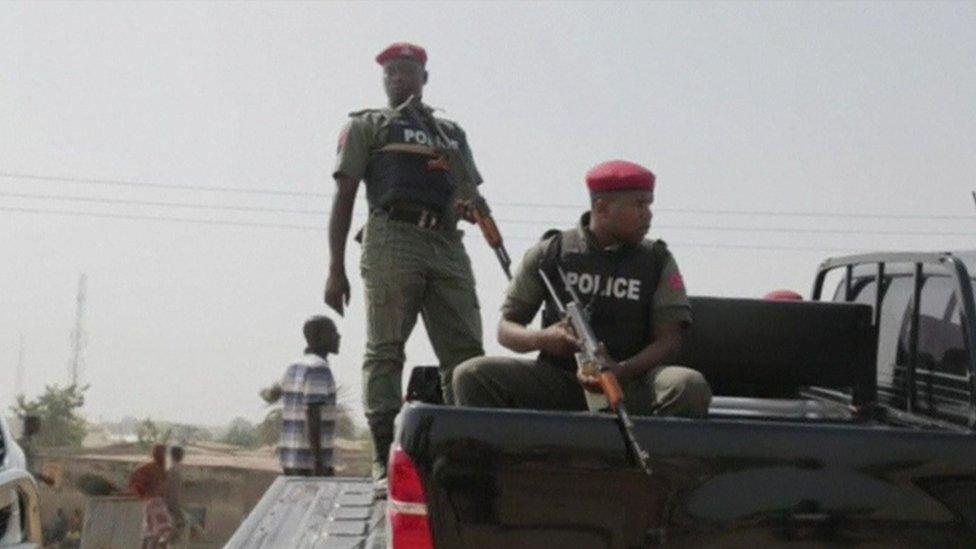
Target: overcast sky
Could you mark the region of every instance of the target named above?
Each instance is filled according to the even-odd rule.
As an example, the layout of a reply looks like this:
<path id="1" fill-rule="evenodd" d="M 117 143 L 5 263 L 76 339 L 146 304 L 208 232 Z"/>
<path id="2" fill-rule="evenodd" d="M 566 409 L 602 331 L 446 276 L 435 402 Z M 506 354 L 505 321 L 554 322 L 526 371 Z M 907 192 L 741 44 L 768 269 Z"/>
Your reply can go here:
<path id="1" fill-rule="evenodd" d="M 0 3 L 0 398 L 9 403 L 16 388 L 19 339 L 24 338 L 25 393 L 35 396 L 46 384 L 66 382 L 78 276 L 88 274 L 84 382 L 91 384 L 85 411 L 91 419 L 114 420 L 126 415 L 219 425 L 239 415 L 257 421 L 266 411 L 256 393 L 302 351 L 301 323 L 308 314 L 325 312 L 321 297 L 328 256 L 325 230 L 336 138 L 350 111 L 385 103 L 375 54 L 393 41 L 410 40 L 427 47 L 430 76 L 424 99 L 464 126 L 513 259 L 548 228 L 572 225 L 587 203 L 582 174 L 595 163 L 621 157 L 647 165 L 659 176 L 652 236 L 667 239 L 692 294 L 755 296 L 784 286 L 808 294 L 816 265 L 826 257 L 860 250 L 973 248 L 976 211 L 970 193 L 976 184 L 976 6 L 968 3 L 708 3 L 383 4 L 49 3 Z M 353 287 L 351 310 L 338 322 L 345 339 L 333 368 L 357 409 L 365 322 L 356 244 L 349 245 L 347 263 Z M 468 230 L 467 245 L 476 270 L 488 353 L 502 352 L 494 339 L 504 276 L 476 231 Z M 261 191 L 257 193 L 51 181 L 21 175 Z M 409 365 L 435 362 L 420 324 L 407 349 Z M 243 225 L 191 223 L 191 219 Z M 181 203 L 179 208 L 141 202 Z"/>

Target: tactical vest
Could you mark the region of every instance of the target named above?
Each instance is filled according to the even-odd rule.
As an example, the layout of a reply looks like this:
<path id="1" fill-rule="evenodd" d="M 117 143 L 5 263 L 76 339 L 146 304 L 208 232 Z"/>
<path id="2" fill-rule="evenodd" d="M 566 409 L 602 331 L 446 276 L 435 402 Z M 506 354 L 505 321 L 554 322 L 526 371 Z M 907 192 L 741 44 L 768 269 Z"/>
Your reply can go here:
<path id="1" fill-rule="evenodd" d="M 562 269 L 589 314 L 589 320 L 597 339 L 605 345 L 610 356 L 618 361 L 627 359 L 638 353 L 652 341 L 652 312 L 654 295 L 664 267 L 670 256 L 664 241 L 645 241 L 636 246 L 625 246 L 615 250 L 589 250 L 578 227 L 555 235 L 542 260 L 540 268 L 546 273 L 563 303 L 571 302 L 571 298 L 562 283 L 556 266 Z M 562 319 L 551 298 L 547 298 L 542 318 L 543 329 Z M 575 370 L 576 366 L 574 359 L 557 358 L 541 352 L 540 360 L 567 370 Z"/>
<path id="2" fill-rule="evenodd" d="M 449 164 L 441 151 L 447 148 L 458 149 L 463 141 L 457 127 L 451 124 L 437 124 L 431 116 L 423 117 L 406 109 L 397 114 L 393 114 L 386 119 L 378 135 L 379 142 L 370 159 L 365 174 L 368 202 L 371 209 L 384 208 L 394 204 L 407 204 L 444 212 L 452 198 L 455 187 Z"/>

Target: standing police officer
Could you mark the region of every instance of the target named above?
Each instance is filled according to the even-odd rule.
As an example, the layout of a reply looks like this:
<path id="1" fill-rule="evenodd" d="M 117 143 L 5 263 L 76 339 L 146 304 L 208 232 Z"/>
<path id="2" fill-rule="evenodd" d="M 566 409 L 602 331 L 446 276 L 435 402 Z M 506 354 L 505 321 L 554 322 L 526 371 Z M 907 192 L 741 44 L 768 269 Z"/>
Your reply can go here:
<path id="1" fill-rule="evenodd" d="M 452 403 L 451 375 L 455 365 L 483 353 L 481 319 L 472 269 L 461 239 L 462 233 L 455 228 L 459 216 L 454 203 L 481 182 L 463 131 L 456 123 L 435 117 L 432 109 L 420 101 L 428 76 L 425 69 L 427 55 L 423 47 L 399 42 L 384 50 L 375 59 L 382 66 L 389 107 L 354 112 L 340 136 L 334 177 L 338 185 L 329 226 L 330 265 L 324 301 L 341 315 L 351 295 L 343 261 L 354 201 L 360 180 L 365 180 L 370 213 L 362 237 L 361 272 L 367 309 L 367 342 L 364 362 L 363 403 L 374 443 L 373 475 L 381 489 L 386 476 L 386 458 L 393 438 L 393 421 L 400 408 L 404 346 L 420 313 L 440 364 L 441 383 L 446 402 Z M 463 207 L 460 216 L 470 221 Z"/>
<path id="2" fill-rule="evenodd" d="M 598 392 L 598 381 L 578 374 L 573 354 L 580 348 L 576 337 L 551 304 L 540 270 L 552 281 L 563 302 L 570 301 L 559 276 L 560 268 L 584 304 L 597 339 L 603 343 L 611 365 L 623 388 L 628 409 L 633 413 L 700 417 L 706 415 L 711 396 L 709 385 L 699 372 L 685 367 L 669 365 L 676 359 L 685 331 L 692 321 L 690 306 L 678 267 L 663 241 L 643 239 L 650 227 L 655 177 L 649 170 L 630 162 L 614 161 L 598 165 L 586 175 L 591 197 L 591 211 L 584 214 L 576 228 L 549 235 L 527 252 L 508 290 L 498 331 L 499 342 L 515 352 L 540 351 L 537 360 L 495 357 L 477 357 L 456 368 L 453 384 L 457 403 L 464 406 L 580 410 L 588 409 L 580 384 Z M 542 329 L 527 327 L 545 301 Z"/>

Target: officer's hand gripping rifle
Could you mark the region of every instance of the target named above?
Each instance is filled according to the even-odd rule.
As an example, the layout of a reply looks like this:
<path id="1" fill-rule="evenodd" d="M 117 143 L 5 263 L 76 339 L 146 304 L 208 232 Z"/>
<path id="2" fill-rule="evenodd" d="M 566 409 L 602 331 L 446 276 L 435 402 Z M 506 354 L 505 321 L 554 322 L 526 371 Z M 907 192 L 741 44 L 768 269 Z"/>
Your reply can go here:
<path id="1" fill-rule="evenodd" d="M 600 387 L 608 402 L 610 409 L 615 413 L 626 444 L 634 459 L 644 472 L 651 476 L 648 452 L 641 447 L 633 431 L 633 423 L 625 407 L 623 392 L 616 376 L 610 368 L 603 351 L 586 317 L 580 300 L 561 268 L 557 267 L 562 282 L 572 300 L 569 304 L 563 304 L 543 269 L 538 271 L 543 280 L 552 299 L 559 311 L 570 324 L 581 344 L 582 349 L 577 358 L 584 375 L 591 375 L 598 380 Z"/>
<path id="2" fill-rule="evenodd" d="M 493 249 L 500 264 L 508 279 L 512 279 L 510 269 L 511 260 L 505 247 L 499 230 L 494 220 L 488 212 L 486 207 L 481 208 L 485 200 L 481 199 L 473 201 L 469 210 L 489 246 Z"/>

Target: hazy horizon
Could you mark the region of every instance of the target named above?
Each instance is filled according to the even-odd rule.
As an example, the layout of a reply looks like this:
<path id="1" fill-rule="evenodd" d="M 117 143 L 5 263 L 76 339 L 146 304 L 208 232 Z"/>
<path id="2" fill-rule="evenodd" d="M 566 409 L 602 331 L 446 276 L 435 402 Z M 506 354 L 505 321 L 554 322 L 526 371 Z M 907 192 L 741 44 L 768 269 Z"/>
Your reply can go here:
<path id="1" fill-rule="evenodd" d="M 464 126 L 511 256 L 516 261 L 547 228 L 572 226 L 588 204 L 582 176 L 593 165 L 614 157 L 645 164 L 659 176 L 651 238 L 667 239 L 692 294 L 758 296 L 775 288 L 792 288 L 808 296 L 817 264 L 828 256 L 868 250 L 975 248 L 976 101 L 976 5 L 960 3 L 518 3 L 322 3 L 0 3 L 0 249 L 8 265 L 0 273 L 0 371 L 8 381 L 0 399 L 13 403 L 20 337 L 24 337 L 25 393 L 35 397 L 46 384 L 66 383 L 78 277 L 87 274 L 86 349 L 82 382 L 91 385 L 83 412 L 92 420 L 132 417 L 221 426 L 238 416 L 258 422 L 267 410 L 256 391 L 277 379 L 302 350 L 301 322 L 312 313 L 336 317 L 344 342 L 332 367 L 357 411 L 365 324 L 357 245 L 350 240 L 346 261 L 353 294 L 345 319 L 327 311 L 321 299 L 328 256 L 326 232 L 336 140 L 349 112 L 385 103 L 375 54 L 390 43 L 407 39 L 428 49 L 430 78 L 424 99 Z M 476 229 L 465 228 L 482 310 L 487 353 L 503 353 L 494 336 L 505 277 Z M 433 364 L 434 357 L 420 322 L 407 347 L 408 364 Z M 358 200 L 353 232 L 363 220 L 364 200 Z"/>

